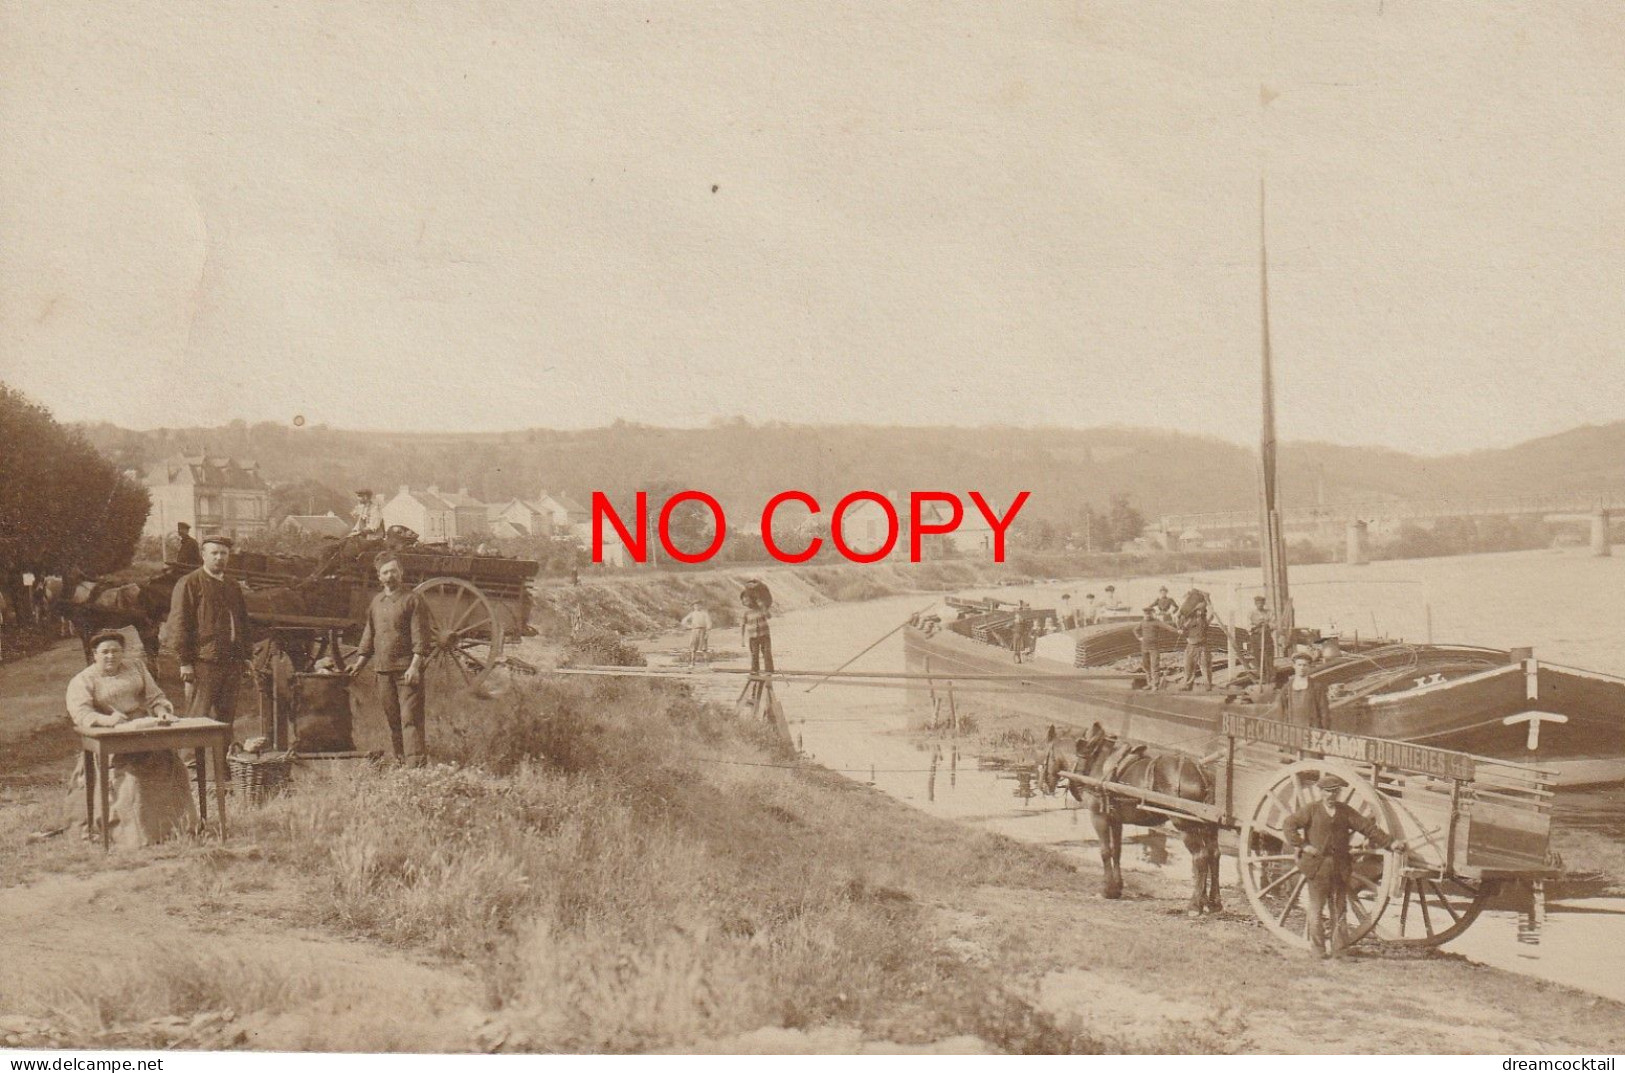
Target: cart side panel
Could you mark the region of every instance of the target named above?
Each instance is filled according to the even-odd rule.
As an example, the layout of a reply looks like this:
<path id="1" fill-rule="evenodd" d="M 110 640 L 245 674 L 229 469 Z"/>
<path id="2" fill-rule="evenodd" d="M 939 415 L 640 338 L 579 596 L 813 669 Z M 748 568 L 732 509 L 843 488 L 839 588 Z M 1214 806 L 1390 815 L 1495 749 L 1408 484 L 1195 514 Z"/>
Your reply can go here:
<path id="1" fill-rule="evenodd" d="M 1546 867 L 1550 832 L 1549 817 L 1521 808 L 1481 799 L 1473 800 L 1466 815 L 1467 829 L 1465 856 L 1460 864 L 1474 872 L 1516 872 L 1539 871 Z"/>
<path id="2" fill-rule="evenodd" d="M 1475 872 L 1537 871 L 1547 868 L 1554 778 L 1548 773 L 1518 765 L 1481 763 L 1479 773 L 1463 808 L 1469 821 L 1461 865 Z"/>

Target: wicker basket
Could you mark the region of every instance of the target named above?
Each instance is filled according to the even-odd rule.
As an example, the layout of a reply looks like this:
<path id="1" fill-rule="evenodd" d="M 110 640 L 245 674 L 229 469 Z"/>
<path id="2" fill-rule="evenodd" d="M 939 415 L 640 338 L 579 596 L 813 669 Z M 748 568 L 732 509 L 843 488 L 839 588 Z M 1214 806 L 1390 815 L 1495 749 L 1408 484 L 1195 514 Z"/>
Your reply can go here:
<path id="1" fill-rule="evenodd" d="M 294 757 L 292 752 L 267 753 L 258 755 L 235 750 L 228 755 L 228 764 L 236 794 L 247 803 L 257 806 L 280 791 L 288 781 Z"/>

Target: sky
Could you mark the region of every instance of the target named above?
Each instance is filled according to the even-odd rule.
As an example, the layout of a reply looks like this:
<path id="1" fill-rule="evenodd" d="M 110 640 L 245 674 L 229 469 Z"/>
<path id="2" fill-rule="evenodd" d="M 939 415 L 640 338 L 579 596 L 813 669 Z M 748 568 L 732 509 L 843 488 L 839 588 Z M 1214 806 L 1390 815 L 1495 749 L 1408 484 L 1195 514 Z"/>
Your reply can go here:
<path id="1" fill-rule="evenodd" d="M 1249 443 L 1257 438 L 1260 176 L 1267 176 L 1271 313 L 1281 436 L 1439 453 L 1506 444 L 1625 416 L 1625 123 L 1625 12 L 1600 2 L 1037 2 L 508 3 L 303 0 L 240 4 L 0 0 L 0 378 L 69 420 L 105 420 L 140 429 L 256 420 L 435 431 L 705 424 L 717 418 L 816 423 L 1169 427 Z"/>

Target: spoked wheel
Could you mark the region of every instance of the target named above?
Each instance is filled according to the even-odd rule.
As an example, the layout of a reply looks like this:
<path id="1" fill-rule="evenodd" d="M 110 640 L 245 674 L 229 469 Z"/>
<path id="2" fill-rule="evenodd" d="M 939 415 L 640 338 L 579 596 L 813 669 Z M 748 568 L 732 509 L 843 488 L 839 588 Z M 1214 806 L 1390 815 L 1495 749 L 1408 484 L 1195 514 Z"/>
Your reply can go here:
<path id="1" fill-rule="evenodd" d="M 1341 799 L 1394 835 L 1396 823 L 1387 802 L 1358 772 L 1339 762 L 1309 760 L 1284 767 L 1259 796 L 1241 830 L 1239 845 L 1241 883 L 1256 916 L 1276 937 L 1293 946 L 1309 950 L 1307 881 L 1296 867 L 1295 856 L 1283 833 L 1287 818 L 1301 806 L 1319 800 L 1314 781 L 1323 773 L 1334 772 L 1350 784 Z M 1378 850 L 1356 831 L 1351 839 L 1352 873 L 1344 921 L 1345 944 L 1352 945 L 1376 927 L 1398 885 L 1399 855 Z M 1333 939 L 1328 922 L 1327 941 Z"/>
<path id="2" fill-rule="evenodd" d="M 1372 933 L 1374 937 L 1386 943 L 1417 947 L 1431 947 L 1443 945 L 1465 932 L 1500 888 L 1496 880 L 1476 880 L 1459 877 L 1440 878 L 1434 873 L 1417 874 L 1411 871 L 1401 877 L 1400 889 L 1387 913 Z"/>
<path id="3" fill-rule="evenodd" d="M 423 597 L 429 613 L 432 638 L 425 674 L 431 696 L 439 690 L 466 691 L 488 696 L 496 684 L 493 674 L 503 657 L 504 629 L 495 607 L 478 587 L 460 578 L 441 577 L 426 580 L 415 587 L 414 592 Z"/>

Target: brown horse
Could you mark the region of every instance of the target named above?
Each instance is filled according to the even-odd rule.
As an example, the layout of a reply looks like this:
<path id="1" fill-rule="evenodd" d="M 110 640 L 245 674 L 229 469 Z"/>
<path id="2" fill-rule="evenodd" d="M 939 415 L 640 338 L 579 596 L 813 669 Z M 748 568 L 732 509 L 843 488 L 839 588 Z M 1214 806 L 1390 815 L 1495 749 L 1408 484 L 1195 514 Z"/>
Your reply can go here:
<path id="1" fill-rule="evenodd" d="M 1091 822 L 1097 836 L 1105 877 L 1103 894 L 1108 899 L 1121 898 L 1123 889 L 1121 865 L 1122 826 L 1156 827 L 1171 822 L 1179 833 L 1192 860 L 1193 892 L 1187 909 L 1191 915 L 1220 911 L 1217 826 L 1199 821 L 1175 818 L 1146 808 L 1134 798 L 1093 789 L 1061 777 L 1066 771 L 1198 803 L 1211 802 L 1213 784 L 1199 761 L 1177 753 L 1148 751 L 1144 746 L 1121 741 L 1106 734 L 1099 723 L 1095 723 L 1084 737 L 1077 739 L 1073 757 L 1062 757 L 1053 725 L 1048 734 L 1049 747 L 1039 775 L 1044 792 L 1051 793 L 1065 780 L 1075 800 L 1088 801 Z"/>
<path id="2" fill-rule="evenodd" d="M 70 624 L 83 646 L 87 663 L 91 661 L 90 638 L 100 631 L 133 626 L 140 636 L 149 659 L 156 659 L 159 649 L 159 629 L 168 612 L 170 596 L 177 581 L 186 571 L 170 568 L 159 574 L 140 582 L 111 584 L 86 577 L 82 571 L 70 569 L 63 578 L 53 602 L 53 610 Z"/>

